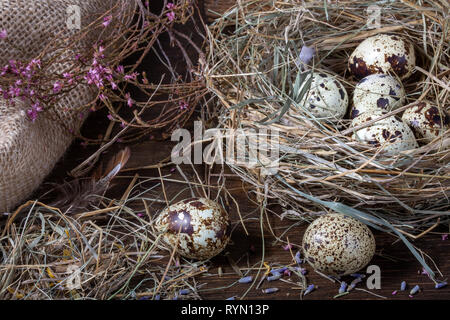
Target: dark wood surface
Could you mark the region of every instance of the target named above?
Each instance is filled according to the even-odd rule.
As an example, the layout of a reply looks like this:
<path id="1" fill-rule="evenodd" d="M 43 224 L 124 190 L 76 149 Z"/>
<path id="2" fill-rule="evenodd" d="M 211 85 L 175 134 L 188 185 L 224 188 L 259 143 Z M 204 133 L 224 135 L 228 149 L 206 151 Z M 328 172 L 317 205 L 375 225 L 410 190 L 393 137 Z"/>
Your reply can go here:
<path id="1" fill-rule="evenodd" d="M 244 274 L 249 266 L 257 267 L 264 261 L 271 265 L 285 265 L 293 263 L 292 253 L 282 248 L 283 243 L 275 242 L 276 238 L 270 233 L 268 221 L 264 220 L 263 237 L 260 225 L 260 212 L 255 204 L 254 194 L 242 184 L 237 177 L 229 176 L 227 180 L 227 187 L 238 202 L 248 233 L 244 232 L 235 205 L 229 205 L 234 228 L 232 235 L 232 241 L 225 252 L 212 260 L 209 272 L 216 275 L 220 266 L 223 276 L 214 275 L 206 277 L 197 277 L 198 284 L 203 284 L 200 294 L 203 299 L 223 299 L 233 296 L 241 297 L 248 288 L 250 284 L 235 284 L 231 288 L 213 289 L 232 285 L 240 277 L 231 267 L 228 255 L 239 267 Z M 379 266 L 381 270 L 381 290 L 369 290 L 375 294 L 384 296 L 388 299 L 450 299 L 450 287 L 436 290 L 432 281 L 425 275 L 421 274 L 421 267 L 403 244 L 390 235 L 375 232 L 377 247 L 376 255 L 371 263 Z M 155 164 L 170 155 L 173 144 L 169 141 L 148 138 L 130 146 L 132 156 L 126 168 L 132 168 Z M 450 272 L 450 240 L 442 240 L 440 234 L 431 233 L 413 243 L 432 258 L 446 279 Z M 254 286 L 245 297 L 251 299 L 300 299 L 300 292 L 295 284 L 278 281 L 269 283 L 265 281 L 257 290 Z M 47 182 L 60 182 L 69 178 L 67 173 L 95 151 L 96 147 L 82 147 L 79 141 L 75 141 L 64 157 L 58 164 L 54 172 Z M 294 246 L 292 251 L 294 255 L 300 245 L 306 225 L 297 225 L 284 235 L 285 230 L 296 221 L 281 220 L 273 214 L 268 214 L 270 225 L 275 235 L 284 241 L 288 239 Z M 308 271 L 306 277 L 309 282 L 319 287 L 303 299 L 332 299 L 338 292 L 339 284 L 330 281 L 315 273 L 309 265 L 303 265 Z M 105 112 L 99 111 L 88 119 L 83 129 L 87 136 L 96 137 L 104 132 L 108 123 Z M 158 169 L 125 171 L 110 192 L 120 195 L 127 187 L 133 175 L 137 173 L 141 176 L 159 177 Z M 355 291 L 338 299 L 382 299 L 363 291 Z M 165 189 L 170 199 L 181 190 L 186 188 L 186 184 L 176 183 L 166 183 Z M 150 58 L 144 64 L 143 68 L 158 77 L 162 71 Z M 185 180 L 176 172 L 172 172 L 173 167 L 162 168 L 162 172 L 177 180 Z M 107 159 L 124 145 L 118 144 L 103 153 L 102 158 Z M 407 297 L 409 291 L 416 283 L 423 289 L 412 298 Z M 189 180 L 196 181 L 192 168 L 184 166 L 183 171 Z M 402 280 L 408 282 L 408 290 L 392 295 L 393 290 L 398 290 Z M 261 288 L 276 287 L 280 289 L 277 293 L 268 295 L 262 293 Z M 205 168 L 195 167 L 203 180 Z M 358 285 L 358 288 L 366 289 L 365 281 Z M 253 270 L 248 274 L 256 276 L 258 270 Z M 297 277 L 291 276 L 292 283 L 298 281 Z M 350 283 L 352 277 L 342 279 Z M 215 191 L 213 178 L 211 192 Z M 262 250 L 263 241 L 265 246 L 264 257 Z M 196 190 L 197 195 L 201 195 L 201 190 Z M 277 212 L 281 211 L 277 208 L 271 208 Z M 41 191 L 47 187 L 44 183 Z M 189 192 L 182 193 L 189 197 Z M 448 232 L 448 228 L 440 231 Z M 192 120 L 198 117 L 197 113 Z M 288 280 L 289 276 L 282 279 Z"/>

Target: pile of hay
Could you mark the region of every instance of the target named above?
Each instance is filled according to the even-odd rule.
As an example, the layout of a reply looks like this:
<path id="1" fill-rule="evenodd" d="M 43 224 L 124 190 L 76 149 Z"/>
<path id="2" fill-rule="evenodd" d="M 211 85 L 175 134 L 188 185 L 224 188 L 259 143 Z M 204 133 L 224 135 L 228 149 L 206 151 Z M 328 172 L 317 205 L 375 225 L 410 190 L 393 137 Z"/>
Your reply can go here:
<path id="1" fill-rule="evenodd" d="M 308 69 L 335 73 L 344 85 L 351 99 L 356 80 L 348 73 L 348 57 L 361 41 L 372 35 L 383 33 L 395 34 L 413 43 L 417 57 L 415 73 L 403 82 L 407 95 L 407 105 L 419 101 L 428 101 L 443 111 L 450 111 L 449 96 L 450 59 L 448 7 L 441 1 L 422 1 L 421 5 L 406 1 L 384 1 L 373 7 L 373 3 L 348 1 L 240 1 L 209 27 L 205 74 L 209 91 L 216 97 L 219 129 L 259 130 L 265 128 L 279 132 L 278 171 L 268 175 L 266 166 L 275 164 L 259 160 L 258 164 L 229 163 L 233 171 L 269 201 L 283 206 L 290 217 L 309 220 L 315 216 L 332 210 L 356 217 L 374 228 L 391 233 L 401 238 L 423 265 L 427 264 L 404 235 L 414 239 L 423 235 L 438 225 L 449 221 L 450 171 L 450 130 L 431 143 L 389 158 L 378 149 L 351 139 L 350 119 L 345 119 L 339 123 L 320 122 L 299 103 L 305 91 L 295 96 L 306 76 L 301 75 L 300 51 L 305 46 L 315 49 L 316 53 Z M 379 26 L 372 29 L 369 16 L 380 13 Z M 401 109 L 388 113 L 400 115 Z"/>

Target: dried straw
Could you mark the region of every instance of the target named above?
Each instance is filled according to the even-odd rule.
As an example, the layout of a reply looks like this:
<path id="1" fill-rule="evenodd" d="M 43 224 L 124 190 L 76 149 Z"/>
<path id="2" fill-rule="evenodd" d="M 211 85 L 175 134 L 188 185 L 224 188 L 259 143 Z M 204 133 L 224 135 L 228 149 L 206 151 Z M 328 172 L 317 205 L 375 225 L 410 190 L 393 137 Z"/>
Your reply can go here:
<path id="1" fill-rule="evenodd" d="M 216 97 L 218 129 L 269 129 L 279 132 L 279 159 L 273 163 L 279 164 L 277 174 L 266 174 L 263 160 L 253 167 L 229 162 L 233 171 L 270 203 L 282 204 L 290 218 L 311 220 L 315 216 L 331 210 L 353 216 L 377 229 L 388 232 L 402 239 L 419 261 L 430 271 L 421 253 L 407 240 L 421 237 L 440 224 L 449 223 L 450 169 L 449 163 L 450 130 L 446 131 L 437 139 L 427 145 L 387 158 L 380 149 L 365 145 L 351 139 L 350 119 L 337 123 L 320 122 L 299 103 L 309 87 L 307 83 L 303 92 L 297 94 L 306 77 L 304 70 L 335 72 L 351 96 L 356 81 L 347 72 L 348 57 L 356 46 L 365 38 L 380 33 L 391 33 L 399 35 L 415 44 L 418 66 L 413 76 L 403 83 L 407 93 L 407 105 L 419 100 L 431 102 L 441 110 L 449 112 L 449 30 L 448 9 L 445 2 L 426 0 L 417 5 L 409 1 L 382 2 L 377 5 L 381 8 L 381 27 L 372 30 L 367 23 L 369 2 L 339 1 L 252 1 L 242 0 L 209 27 L 205 73 L 208 89 Z M 305 66 L 298 60 L 302 46 L 314 47 L 317 53 L 311 66 Z M 387 114 L 401 113 L 408 106 Z"/>

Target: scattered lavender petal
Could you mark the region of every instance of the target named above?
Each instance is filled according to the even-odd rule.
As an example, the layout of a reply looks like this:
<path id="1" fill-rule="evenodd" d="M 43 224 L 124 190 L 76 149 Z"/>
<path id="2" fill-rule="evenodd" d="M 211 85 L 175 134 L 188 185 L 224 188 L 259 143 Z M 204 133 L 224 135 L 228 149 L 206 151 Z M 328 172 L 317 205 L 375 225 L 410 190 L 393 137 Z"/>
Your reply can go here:
<path id="1" fill-rule="evenodd" d="M 361 278 L 361 279 L 365 278 L 365 275 L 364 274 L 354 273 L 352 274 L 351 275 L 351 276 L 357 278 Z"/>
<path id="2" fill-rule="evenodd" d="M 392 295 L 396 295 L 397 294 L 397 290 L 396 290 L 392 292 Z"/>
<path id="3" fill-rule="evenodd" d="M 290 275 L 291 277 L 291 271 L 288 269 L 284 271 L 283 274 L 289 277 Z"/>
<path id="4" fill-rule="evenodd" d="M 306 295 L 312 292 L 315 288 L 314 284 L 312 284 L 308 286 L 304 293 L 304 295 Z"/>
<path id="5" fill-rule="evenodd" d="M 190 293 L 191 292 L 190 289 L 182 289 L 179 291 L 179 295 L 186 295 Z"/>
<path id="6" fill-rule="evenodd" d="M 402 281 L 400 288 L 401 291 L 405 291 L 406 289 L 406 282 L 404 281 Z"/>
<path id="7" fill-rule="evenodd" d="M 443 234 L 442 237 L 443 242 L 444 241 L 448 239 L 449 235 L 447 234 Z"/>
<path id="8" fill-rule="evenodd" d="M 347 289 L 347 291 L 350 291 L 354 289 L 359 282 L 362 282 L 362 278 L 357 278 L 352 281 Z"/>
<path id="9" fill-rule="evenodd" d="M 275 274 L 266 278 L 268 279 L 266 280 L 270 281 L 274 281 L 279 280 L 282 276 L 282 274 L 280 273 L 276 273 L 278 274 Z"/>
<path id="10" fill-rule="evenodd" d="M 226 299 L 227 300 L 235 300 L 236 298 L 237 297 L 233 296 Z"/>
<path id="11" fill-rule="evenodd" d="M 296 262 L 296 263 L 301 264 L 302 264 L 302 261 L 300 257 L 300 251 L 297 251 L 294 258 Z"/>
<path id="12" fill-rule="evenodd" d="M 292 250 L 292 244 L 288 244 L 284 246 L 283 245 L 283 249 L 286 251 L 290 250 L 291 248 Z"/>
<path id="13" fill-rule="evenodd" d="M 273 275 L 280 274 L 286 271 L 287 269 L 287 267 L 282 267 L 284 268 L 275 269 L 271 270 L 271 272 Z"/>
<path id="14" fill-rule="evenodd" d="M 438 289 L 446 287 L 448 283 L 444 281 L 444 282 L 437 283 L 435 286 L 436 289 Z"/>
<path id="15" fill-rule="evenodd" d="M 160 300 L 161 296 L 159 294 L 155 296 L 154 299 L 155 300 Z"/>
<path id="16" fill-rule="evenodd" d="M 266 294 L 274 293 L 280 290 L 277 288 L 269 288 L 267 289 L 263 289 L 262 292 Z"/>
<path id="17" fill-rule="evenodd" d="M 412 288 L 414 289 L 411 289 L 410 294 L 411 296 L 417 293 L 420 289 L 419 285 L 417 285 Z"/>
<path id="18" fill-rule="evenodd" d="M 249 283 L 253 280 L 252 276 L 246 276 L 248 277 L 244 277 L 238 280 L 239 283 Z"/>
<path id="19" fill-rule="evenodd" d="M 301 50 L 298 60 L 299 63 L 308 64 L 314 56 L 315 54 L 315 49 L 304 45 Z"/>
<path id="20" fill-rule="evenodd" d="M 429 274 L 423 267 L 421 273 L 422 275 L 426 275 L 429 276 Z"/>
<path id="21" fill-rule="evenodd" d="M 342 281 L 339 289 L 339 293 L 344 293 L 346 291 L 347 287 L 347 283 L 343 281 L 343 283 Z"/>

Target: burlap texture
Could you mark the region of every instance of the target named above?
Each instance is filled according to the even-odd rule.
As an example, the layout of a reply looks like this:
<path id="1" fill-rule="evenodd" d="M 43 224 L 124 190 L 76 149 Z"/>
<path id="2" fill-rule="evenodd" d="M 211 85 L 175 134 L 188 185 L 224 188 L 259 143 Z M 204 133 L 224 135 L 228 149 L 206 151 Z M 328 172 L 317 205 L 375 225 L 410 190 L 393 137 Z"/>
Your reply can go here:
<path id="1" fill-rule="evenodd" d="M 84 121 L 80 116 L 80 107 L 92 101 L 95 97 L 95 91 L 86 86 L 78 86 L 59 100 L 52 110 L 32 122 L 26 117 L 26 110 L 30 108 L 23 101 L 18 101 L 13 105 L 0 98 L 0 212 L 10 211 L 33 192 L 50 172 L 72 141 L 74 132 L 78 130 Z M 69 6 L 76 5 L 80 8 L 82 29 L 89 25 L 118 2 L 114 0 L 0 0 L 0 28 L 8 31 L 8 41 L 0 41 L 0 66 L 7 64 L 9 60 L 29 61 L 41 53 L 45 47 L 58 39 L 69 37 L 80 30 L 68 28 L 67 21 L 69 14 L 67 10 Z M 99 40 L 113 36 L 121 31 L 118 26 L 130 18 L 136 4 L 135 0 L 120 0 L 120 10 L 122 22 L 117 25 L 113 21 L 106 29 L 97 28 L 95 32 L 91 32 L 70 51 L 63 53 L 67 56 L 79 51 L 92 46 Z M 62 63 L 58 62 L 50 67 L 51 72 L 61 74 L 71 68 L 70 63 Z"/>

